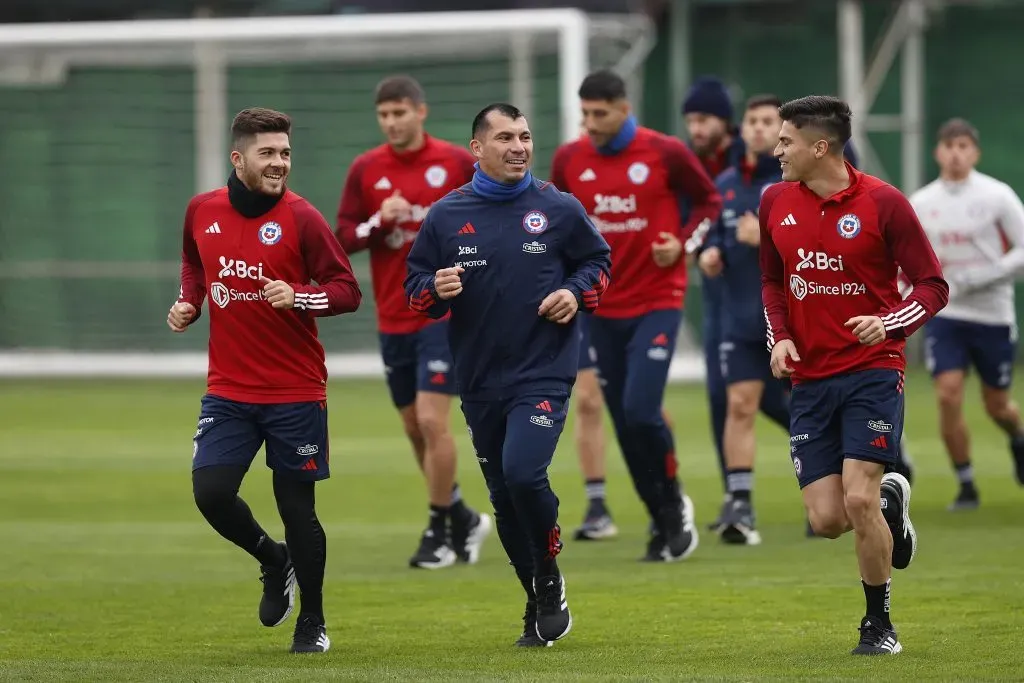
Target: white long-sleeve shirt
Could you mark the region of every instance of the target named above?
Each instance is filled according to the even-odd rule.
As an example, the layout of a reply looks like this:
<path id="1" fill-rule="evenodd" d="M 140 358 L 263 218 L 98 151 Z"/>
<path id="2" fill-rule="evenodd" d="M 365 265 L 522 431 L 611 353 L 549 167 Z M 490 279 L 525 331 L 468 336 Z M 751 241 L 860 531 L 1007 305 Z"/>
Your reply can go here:
<path id="1" fill-rule="evenodd" d="M 910 200 L 930 240 L 942 266 L 944 276 L 950 286 L 949 303 L 937 315 L 941 317 L 994 325 L 1015 325 L 1014 279 L 1024 274 L 1024 206 L 1015 192 L 1006 184 L 978 171 L 972 171 L 964 181 L 954 182 L 937 179 L 911 195 Z"/>

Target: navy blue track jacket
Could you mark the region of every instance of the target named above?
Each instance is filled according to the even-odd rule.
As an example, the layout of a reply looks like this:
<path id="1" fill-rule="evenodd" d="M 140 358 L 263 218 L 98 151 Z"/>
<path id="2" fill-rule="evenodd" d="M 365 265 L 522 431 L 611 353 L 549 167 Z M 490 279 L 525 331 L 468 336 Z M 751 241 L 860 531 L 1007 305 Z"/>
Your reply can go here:
<path id="1" fill-rule="evenodd" d="M 738 241 L 736 231 L 738 219 L 748 211 L 757 216 L 761 196 L 767 187 L 781 180 L 781 169 L 778 160 L 771 156 L 762 155 L 752 169 L 744 163 L 732 167 L 718 176 L 715 184 L 723 198 L 723 210 L 718 222 L 712 229 L 704 245 L 705 250 L 716 245 L 721 251 L 725 267 L 718 279 L 722 288 L 721 315 L 722 335 L 724 342 L 751 341 L 760 343 L 766 335 L 766 329 L 761 292 L 761 276 L 758 247 Z"/>
<path id="2" fill-rule="evenodd" d="M 558 191 L 552 184 L 535 180 L 520 195 L 506 202 L 483 198 L 468 184 L 452 192 L 431 206 L 408 255 L 405 288 L 412 309 L 432 318 L 440 318 L 450 311 L 449 338 L 460 395 L 465 400 L 498 400 L 508 398 L 525 389 L 571 390 L 578 370 L 579 342 L 578 317 L 566 325 L 552 322 L 537 314 L 541 302 L 548 294 L 563 288 L 575 293 L 581 313 L 595 310 L 610 280 L 610 249 L 575 196 Z M 438 298 L 434 285 L 436 270 L 461 265 L 462 292 L 446 302 Z"/>

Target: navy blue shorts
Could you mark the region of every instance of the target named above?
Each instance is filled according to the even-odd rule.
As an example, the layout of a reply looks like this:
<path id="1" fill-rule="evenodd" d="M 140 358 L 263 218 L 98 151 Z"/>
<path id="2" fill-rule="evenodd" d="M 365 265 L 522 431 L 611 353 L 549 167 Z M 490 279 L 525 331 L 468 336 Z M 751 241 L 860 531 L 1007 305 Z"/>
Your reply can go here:
<path id="1" fill-rule="evenodd" d="M 406 334 L 380 334 L 381 351 L 389 390 L 393 404 L 400 409 L 414 404 L 418 392 L 432 392 L 456 396 L 457 390 L 453 370 L 453 362 L 448 341 L 448 321 L 440 321 L 431 324 L 416 333 Z"/>
<path id="2" fill-rule="evenodd" d="M 201 411 L 194 439 L 192 471 L 209 466 L 250 466 L 261 446 L 265 444 L 266 464 L 273 472 L 289 475 L 301 480 L 321 480 L 330 477 L 329 464 L 328 414 L 326 403 L 321 401 L 274 404 L 256 404 L 239 402 L 207 394 L 201 399 Z"/>
<path id="3" fill-rule="evenodd" d="M 578 324 L 580 332 L 580 342 L 578 371 L 582 371 L 592 369 L 596 367 L 596 353 L 591 343 L 590 326 L 590 319 L 587 314 L 580 314 L 577 316 L 579 321 Z"/>
<path id="4" fill-rule="evenodd" d="M 770 353 L 763 341 L 738 340 L 722 342 L 719 346 L 719 361 L 720 369 L 726 385 L 746 381 L 776 381 L 771 372 L 770 361 Z"/>
<path id="5" fill-rule="evenodd" d="M 822 380 L 798 383 L 793 388 L 791 396 L 791 455 L 800 487 L 804 487 L 826 476 L 842 473 L 844 459 L 848 458 L 892 465 L 899 462 L 899 446 L 903 430 L 904 412 L 903 373 L 897 370 L 870 369 Z"/>
<path id="6" fill-rule="evenodd" d="M 990 325 L 939 317 L 935 317 L 925 325 L 925 348 L 926 366 L 933 377 L 945 372 L 955 370 L 968 371 L 973 365 L 984 385 L 998 389 L 1007 389 L 1011 386 L 1013 365 L 1016 353 L 1017 331 L 1014 325 Z"/>

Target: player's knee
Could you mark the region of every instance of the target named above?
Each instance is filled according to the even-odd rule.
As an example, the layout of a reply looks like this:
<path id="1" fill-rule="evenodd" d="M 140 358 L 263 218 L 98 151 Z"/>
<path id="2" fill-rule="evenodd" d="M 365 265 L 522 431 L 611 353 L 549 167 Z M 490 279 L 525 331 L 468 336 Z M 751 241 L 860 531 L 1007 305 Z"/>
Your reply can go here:
<path id="1" fill-rule="evenodd" d="M 418 422 L 417 414 L 414 404 L 400 409 L 400 414 L 402 419 L 403 429 L 408 439 L 414 444 L 419 444 L 423 442 L 423 437 Z"/>
<path id="2" fill-rule="evenodd" d="M 233 503 L 238 490 L 220 477 L 212 476 L 216 474 L 212 468 L 203 468 L 193 472 L 193 494 L 195 503 L 200 512 L 207 516 Z"/>
<path id="3" fill-rule="evenodd" d="M 419 432 L 426 443 L 434 443 L 449 436 L 450 431 L 447 417 L 432 411 L 418 411 L 417 424 Z"/>
<path id="4" fill-rule="evenodd" d="M 599 387 L 589 387 L 585 391 L 577 391 L 575 395 L 575 406 L 578 420 L 587 420 L 592 421 L 601 419 L 604 404 L 602 395 Z"/>
<path id="5" fill-rule="evenodd" d="M 741 390 L 736 390 L 728 392 L 727 407 L 727 413 L 729 420 L 745 425 L 753 425 L 756 416 L 759 409 L 758 397 L 754 393 Z"/>
<path id="6" fill-rule="evenodd" d="M 812 528 L 817 536 L 831 539 L 835 539 L 844 534 L 847 530 L 847 518 L 840 510 L 830 506 L 828 509 L 808 509 L 808 519 Z"/>
<path id="7" fill-rule="evenodd" d="M 941 375 L 936 379 L 935 386 L 935 391 L 937 400 L 941 408 L 945 410 L 958 410 L 962 407 L 964 390 L 962 378 L 956 377 L 948 377 Z"/>
<path id="8" fill-rule="evenodd" d="M 872 515 L 879 513 L 880 509 L 880 503 L 877 491 L 873 493 L 857 489 L 859 490 L 847 490 L 844 495 L 844 504 L 848 518 L 857 526 L 859 521 L 868 519 Z"/>
<path id="9" fill-rule="evenodd" d="M 983 402 L 987 415 L 993 420 L 999 422 L 1011 417 L 1015 407 L 1012 403 L 1008 392 L 1000 390 L 987 390 L 983 392 Z"/>
<path id="10" fill-rule="evenodd" d="M 518 466 L 511 464 L 506 459 L 506 465 L 504 469 L 504 479 L 510 498 L 514 499 L 528 496 L 531 492 L 541 489 L 545 485 L 547 478 L 546 474 L 543 470 L 539 471 L 531 467 Z"/>
<path id="11" fill-rule="evenodd" d="M 640 428 L 660 426 L 663 422 L 661 406 L 656 406 L 652 407 L 641 401 L 635 402 L 627 402 L 624 408 L 624 418 L 627 424 L 635 428 Z"/>

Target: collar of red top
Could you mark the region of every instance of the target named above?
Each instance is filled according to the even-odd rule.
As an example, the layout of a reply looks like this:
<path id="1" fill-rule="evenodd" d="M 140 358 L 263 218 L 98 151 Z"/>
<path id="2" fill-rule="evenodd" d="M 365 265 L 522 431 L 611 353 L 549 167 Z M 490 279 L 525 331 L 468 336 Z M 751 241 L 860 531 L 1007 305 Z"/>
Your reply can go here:
<path id="1" fill-rule="evenodd" d="M 818 202 L 822 204 L 833 203 L 841 203 L 858 192 L 863 174 L 851 165 L 848 161 L 844 160 L 844 164 L 850 179 L 850 185 L 846 188 L 828 197 L 824 198 L 820 197 L 806 186 L 802 181 L 800 184 L 802 190 L 812 197 Z"/>
<path id="2" fill-rule="evenodd" d="M 423 145 L 419 148 L 415 150 L 402 152 L 397 151 L 390 145 L 388 145 L 388 150 L 395 159 L 405 163 L 412 163 L 417 161 L 421 155 L 431 147 L 432 143 L 432 138 L 426 133 L 423 134 Z"/>

